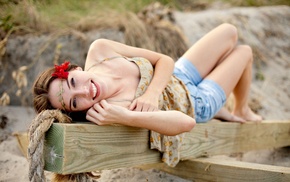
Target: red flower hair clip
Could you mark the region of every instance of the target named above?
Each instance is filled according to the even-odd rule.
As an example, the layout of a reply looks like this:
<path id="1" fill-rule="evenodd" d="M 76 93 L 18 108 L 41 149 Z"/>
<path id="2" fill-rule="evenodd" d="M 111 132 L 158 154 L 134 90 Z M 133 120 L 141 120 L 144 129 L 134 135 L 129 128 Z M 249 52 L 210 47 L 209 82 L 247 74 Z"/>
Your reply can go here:
<path id="1" fill-rule="evenodd" d="M 55 70 L 52 74 L 52 77 L 56 77 L 64 79 L 67 79 L 68 77 L 69 72 L 67 70 L 70 63 L 70 62 L 67 61 L 62 64 L 60 65 L 55 65 Z"/>

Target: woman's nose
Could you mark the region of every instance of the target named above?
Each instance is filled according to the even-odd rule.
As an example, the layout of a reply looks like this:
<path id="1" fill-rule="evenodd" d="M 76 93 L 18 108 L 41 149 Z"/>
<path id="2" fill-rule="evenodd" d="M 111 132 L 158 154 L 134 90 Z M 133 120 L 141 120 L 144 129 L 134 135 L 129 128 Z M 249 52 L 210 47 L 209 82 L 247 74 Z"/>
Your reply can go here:
<path id="1" fill-rule="evenodd" d="M 89 96 L 89 88 L 85 86 L 84 87 L 80 87 L 75 89 L 74 91 L 74 95 L 79 96 L 85 97 Z"/>

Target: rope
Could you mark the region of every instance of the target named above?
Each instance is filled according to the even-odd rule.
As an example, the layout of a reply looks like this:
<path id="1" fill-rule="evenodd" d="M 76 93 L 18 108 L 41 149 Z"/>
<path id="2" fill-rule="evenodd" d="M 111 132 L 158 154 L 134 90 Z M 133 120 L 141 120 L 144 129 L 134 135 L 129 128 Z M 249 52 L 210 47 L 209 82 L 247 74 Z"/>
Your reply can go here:
<path id="1" fill-rule="evenodd" d="M 71 118 L 64 114 L 59 110 L 44 110 L 38 114 L 33 120 L 30 126 L 29 131 L 29 144 L 28 149 L 29 171 L 29 180 L 32 182 L 45 182 L 46 180 L 44 173 L 44 151 L 44 144 L 45 132 L 50 128 L 54 121 L 57 121 L 61 123 L 71 123 Z M 67 175 L 55 174 L 53 181 L 70 181 L 79 182 L 77 181 L 86 182 L 95 182 L 99 175 L 95 176 L 89 173 L 80 173 L 78 174 L 71 174 Z"/>
<path id="2" fill-rule="evenodd" d="M 43 167 L 44 169 L 44 158 L 43 156 L 44 140 L 45 133 L 56 119 L 58 122 L 67 123 L 71 122 L 71 119 L 67 116 L 63 114 L 62 114 L 60 110 L 45 110 L 41 112 L 40 112 L 33 120 L 29 129 L 29 144 L 28 149 L 29 171 L 29 180 L 33 182 L 45 181 L 45 177 Z"/>
<path id="3" fill-rule="evenodd" d="M 61 175 L 58 175 L 60 174 L 55 175 L 53 181 L 58 182 L 97 182 L 97 180 L 94 180 L 99 178 L 99 176 L 93 176 L 89 173 L 80 173 L 78 174 Z"/>

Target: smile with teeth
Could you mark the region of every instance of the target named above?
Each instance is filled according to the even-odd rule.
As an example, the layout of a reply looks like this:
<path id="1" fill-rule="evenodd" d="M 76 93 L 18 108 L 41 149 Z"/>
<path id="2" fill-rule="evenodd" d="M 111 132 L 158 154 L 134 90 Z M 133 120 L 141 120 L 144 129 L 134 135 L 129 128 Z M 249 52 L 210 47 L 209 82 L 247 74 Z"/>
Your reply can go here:
<path id="1" fill-rule="evenodd" d="M 93 99 L 96 97 L 97 93 L 97 88 L 94 83 L 91 83 L 93 91 Z"/>

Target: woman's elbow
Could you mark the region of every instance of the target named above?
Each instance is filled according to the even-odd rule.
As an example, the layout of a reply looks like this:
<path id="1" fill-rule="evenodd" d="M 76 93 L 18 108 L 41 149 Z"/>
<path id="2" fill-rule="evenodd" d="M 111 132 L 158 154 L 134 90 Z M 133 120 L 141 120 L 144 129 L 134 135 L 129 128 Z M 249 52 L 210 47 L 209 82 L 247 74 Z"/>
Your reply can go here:
<path id="1" fill-rule="evenodd" d="M 195 127 L 196 123 L 195 119 L 194 118 L 190 118 L 185 122 L 184 127 L 184 132 L 189 132 Z"/>

